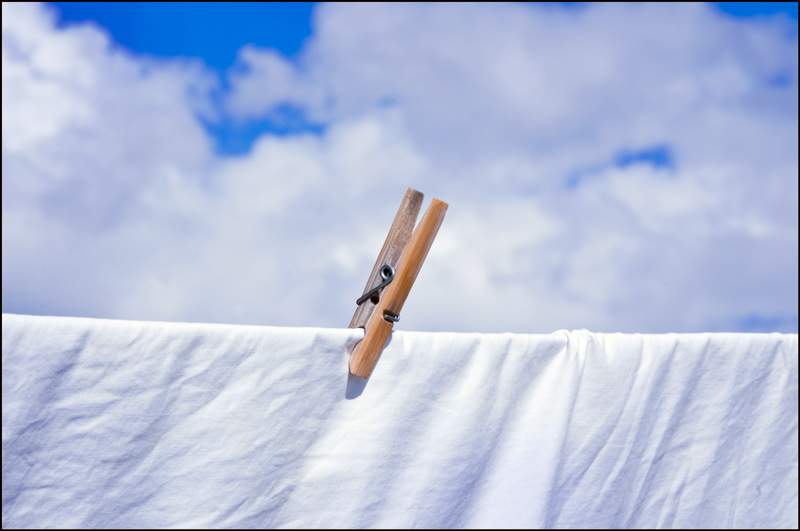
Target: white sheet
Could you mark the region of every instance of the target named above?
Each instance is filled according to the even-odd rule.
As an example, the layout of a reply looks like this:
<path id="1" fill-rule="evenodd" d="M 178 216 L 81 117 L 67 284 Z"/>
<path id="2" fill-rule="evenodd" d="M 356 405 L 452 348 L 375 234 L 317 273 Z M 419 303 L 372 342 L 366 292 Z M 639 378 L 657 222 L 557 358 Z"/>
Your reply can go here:
<path id="1" fill-rule="evenodd" d="M 560 331 L 549 335 L 475 334 L 395 332 L 366 387 L 348 384 L 347 357 L 361 330 L 203 325 L 3 315 L 3 527 L 786 527 L 798 527 L 798 335 L 756 334 L 623 335 Z"/>

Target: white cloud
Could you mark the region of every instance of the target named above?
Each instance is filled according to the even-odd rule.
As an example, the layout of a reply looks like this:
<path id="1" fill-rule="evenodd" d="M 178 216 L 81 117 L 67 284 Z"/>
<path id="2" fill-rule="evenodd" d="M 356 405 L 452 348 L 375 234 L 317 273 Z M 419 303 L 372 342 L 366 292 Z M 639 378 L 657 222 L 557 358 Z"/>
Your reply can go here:
<path id="1" fill-rule="evenodd" d="M 316 9 L 315 34 L 296 63 L 271 50 L 243 47 L 220 110 L 214 110 L 210 93 L 220 88 L 213 74 L 198 62 L 144 58 L 121 51 L 92 25 L 56 29 L 45 7 L 28 4 L 3 4 L 3 311 L 282 325 L 345 326 L 406 186 L 450 202 L 448 215 L 403 313 L 400 329 L 545 332 L 560 328 L 634 332 L 734 330 L 760 320 L 782 330 L 797 330 L 797 180 L 797 39 L 787 37 L 787 20 L 738 21 L 720 16 L 704 5 L 593 5 L 579 9 L 486 4 L 328 4 Z M 289 103 L 326 128 L 322 134 L 260 137 L 246 156 L 220 157 L 198 117 L 224 112 L 236 120 L 256 120 Z M 675 168 L 615 164 L 618 154 L 667 145 Z"/>

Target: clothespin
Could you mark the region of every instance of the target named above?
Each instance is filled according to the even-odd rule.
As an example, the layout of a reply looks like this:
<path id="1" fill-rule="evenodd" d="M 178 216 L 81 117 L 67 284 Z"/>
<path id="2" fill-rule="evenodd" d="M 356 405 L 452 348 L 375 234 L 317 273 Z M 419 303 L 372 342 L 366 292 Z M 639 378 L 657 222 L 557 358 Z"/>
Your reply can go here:
<path id="1" fill-rule="evenodd" d="M 349 363 L 351 373 L 364 379 L 369 377 L 400 313 L 406 299 L 440 227 L 448 207 L 447 203 L 434 198 L 419 224 L 414 228 L 424 195 L 410 187 L 405 195 L 370 276 L 363 294 L 357 301 L 358 307 L 350 324 L 350 328 L 365 327 L 365 337 L 353 350 Z"/>

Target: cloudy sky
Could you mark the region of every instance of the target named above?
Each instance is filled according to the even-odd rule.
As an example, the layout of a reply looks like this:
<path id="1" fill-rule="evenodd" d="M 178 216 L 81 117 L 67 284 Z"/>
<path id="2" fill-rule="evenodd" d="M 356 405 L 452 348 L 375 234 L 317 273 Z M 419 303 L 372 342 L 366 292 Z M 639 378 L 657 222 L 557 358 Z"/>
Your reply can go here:
<path id="1" fill-rule="evenodd" d="M 101 7 L 92 15 L 51 4 L 2 4 L 2 310 L 11 313 L 292 326 L 346 327 L 399 203 L 408 186 L 450 203 L 450 209 L 396 327 L 402 330 L 541 333 L 584 328 L 598 332 L 798 331 L 798 9 L 742 17 L 710 4 L 594 4 L 573 6 L 505 4 L 328 4 L 268 7 Z"/>

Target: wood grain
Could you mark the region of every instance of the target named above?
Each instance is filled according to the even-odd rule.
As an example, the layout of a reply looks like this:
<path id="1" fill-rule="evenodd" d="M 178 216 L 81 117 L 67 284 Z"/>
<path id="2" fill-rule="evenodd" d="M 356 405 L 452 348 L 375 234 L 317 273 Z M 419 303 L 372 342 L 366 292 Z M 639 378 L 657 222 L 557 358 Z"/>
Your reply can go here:
<path id="1" fill-rule="evenodd" d="M 392 330 L 393 323 L 385 319 L 386 315 L 398 317 L 442 223 L 448 207 L 447 203 L 434 198 L 422 220 L 414 231 L 400 258 L 394 279 L 385 289 L 383 295 L 374 310 L 365 327 L 366 331 L 364 340 L 357 344 L 350 358 L 350 373 L 365 379 L 369 377 Z"/>
<path id="2" fill-rule="evenodd" d="M 385 264 L 392 266 L 397 271 L 399 261 L 403 251 L 412 234 L 425 195 L 409 187 L 398 210 L 383 246 L 379 254 L 362 295 L 368 292 L 381 283 L 380 268 Z M 351 321 L 349 328 L 365 327 L 376 306 L 375 302 L 368 300 L 358 306 Z M 391 284 L 383 289 L 378 296 L 379 300 Z"/>

